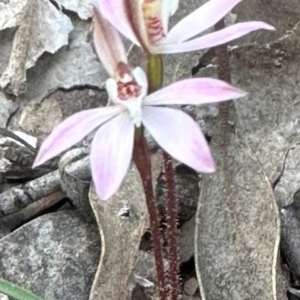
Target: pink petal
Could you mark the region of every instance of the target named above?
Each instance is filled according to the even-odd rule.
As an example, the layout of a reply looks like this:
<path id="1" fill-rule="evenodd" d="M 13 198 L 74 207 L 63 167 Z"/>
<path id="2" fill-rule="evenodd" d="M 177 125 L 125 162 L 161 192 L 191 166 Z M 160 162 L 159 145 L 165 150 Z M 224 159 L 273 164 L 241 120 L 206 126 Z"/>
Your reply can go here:
<path id="1" fill-rule="evenodd" d="M 171 16 L 175 13 L 178 8 L 179 2 L 179 0 L 162 0 L 162 22 L 164 30 L 164 32 L 168 32 L 168 25 L 170 16 Z"/>
<path id="2" fill-rule="evenodd" d="M 215 170 L 215 165 L 205 138 L 202 133 L 198 125 L 193 120 L 191 117 L 179 110 L 163 107 L 154 107 L 146 106 L 143 110 L 143 121 L 144 125 L 159 145 L 167 152 L 176 159 L 196 170 L 200 172 L 210 173 Z"/>
<path id="3" fill-rule="evenodd" d="M 94 26 L 93 37 L 96 50 L 99 57 L 105 68 L 111 77 L 113 76 L 117 68 L 119 62 L 123 62 L 127 65 L 127 57 L 125 49 L 122 41 L 118 33 L 112 25 L 105 19 L 103 17 L 98 10 L 94 7 Z"/>
<path id="4" fill-rule="evenodd" d="M 209 28 L 219 21 L 223 17 L 233 9 L 241 0 L 210 0 L 187 16 L 175 25 L 170 31 L 167 36 L 168 42 L 181 42 L 189 39 Z"/>
<path id="5" fill-rule="evenodd" d="M 176 44 L 162 44 L 157 51 L 165 54 L 187 52 L 208 48 L 212 47 L 226 43 L 243 36 L 253 31 L 261 29 L 271 30 L 275 30 L 275 28 L 263 22 L 257 21 L 248 22 L 238 23 L 220 30 L 189 41 Z"/>
<path id="6" fill-rule="evenodd" d="M 134 43 L 138 45 L 139 45 L 139 43 L 136 37 L 128 20 L 125 7 L 125 1 L 123 0 L 97 0 L 98 4 L 98 8 L 101 12 L 104 17 L 120 32 Z"/>
<path id="7" fill-rule="evenodd" d="M 130 165 L 132 155 L 134 138 L 134 126 L 126 113 L 122 113 L 100 127 L 95 136 L 92 143 L 90 156 L 92 176 L 95 183 L 96 191 L 101 200 L 108 200 L 112 195 L 116 193 L 120 186 L 127 172 Z"/>
<path id="8" fill-rule="evenodd" d="M 241 97 L 245 96 L 247 93 L 223 81 L 217 79 L 205 78 L 196 78 L 194 79 L 188 79 L 177 82 L 147 96 L 144 100 L 143 105 L 197 105 L 217 102 L 224 101 Z"/>
<path id="9" fill-rule="evenodd" d="M 40 148 L 37 156 L 33 165 L 33 167 L 40 165 L 64 151 L 80 141 L 81 140 L 94 129 L 113 117 L 120 112 L 121 107 L 115 106 L 113 107 L 107 107 L 87 110 L 79 112 L 73 115 L 65 120 L 56 127 L 46 139 L 43 143 Z"/>

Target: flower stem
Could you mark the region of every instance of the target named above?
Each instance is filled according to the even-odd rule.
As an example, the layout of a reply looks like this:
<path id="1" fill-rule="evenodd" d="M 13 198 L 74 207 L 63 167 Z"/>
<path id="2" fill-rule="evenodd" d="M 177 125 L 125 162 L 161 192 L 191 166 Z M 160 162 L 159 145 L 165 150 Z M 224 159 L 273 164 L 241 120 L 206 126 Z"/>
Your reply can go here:
<path id="1" fill-rule="evenodd" d="M 165 171 L 165 175 L 167 186 L 168 193 L 167 216 L 167 230 L 168 252 L 168 256 L 170 264 L 169 273 L 169 283 L 170 287 L 169 294 L 171 300 L 175 300 L 179 299 L 180 290 L 179 281 L 179 263 L 177 241 L 178 236 L 177 225 L 177 204 L 175 194 L 175 188 L 174 171 L 172 162 L 172 158 L 165 152 L 163 152 L 164 163 Z M 149 94 L 161 88 L 163 80 L 163 64 L 161 55 L 155 55 L 147 54 L 147 73 L 149 84 Z"/>
<path id="2" fill-rule="evenodd" d="M 172 159 L 167 153 L 164 157 L 165 176 L 166 180 L 168 194 L 167 215 L 167 227 L 168 247 L 170 266 L 169 273 L 170 287 L 171 285 L 170 294 L 171 300 L 178 300 L 180 295 L 179 276 L 179 267 L 178 246 L 177 239 L 178 235 L 177 224 L 177 203 L 175 195 L 175 190 L 174 171 L 173 166 Z"/>
<path id="3" fill-rule="evenodd" d="M 163 71 L 162 56 L 158 54 L 159 55 L 154 55 L 148 54 L 147 57 L 147 63 L 146 67 L 147 69 L 146 71 L 148 79 L 149 85 L 149 93 L 152 93 L 157 90 L 161 88 L 163 80 Z"/>
<path id="4" fill-rule="evenodd" d="M 219 141 L 220 144 L 221 156 L 223 156 L 222 162 L 223 161 L 221 168 L 222 168 L 226 178 L 225 183 L 226 184 L 225 193 L 230 196 L 232 173 L 228 165 L 228 161 L 227 156 L 228 148 L 230 137 L 231 129 L 229 124 L 229 120 L 230 102 L 228 101 L 226 102 L 219 103 L 218 130 L 215 138 Z M 227 82 L 231 84 L 231 75 L 229 55 L 227 43 L 216 47 L 215 50 L 218 66 L 217 70 L 218 72 L 218 78 Z M 225 26 L 224 18 L 223 17 L 219 22 L 215 24 L 215 30 L 220 30 L 226 27 Z M 234 115 L 234 110 L 232 110 L 232 115 Z"/>
<path id="5" fill-rule="evenodd" d="M 156 203 L 154 198 L 154 194 L 152 182 L 152 177 L 151 162 L 147 144 L 143 132 L 143 128 L 141 127 L 136 129 L 134 146 L 133 155 L 134 161 L 140 174 L 142 181 L 145 194 L 147 207 L 149 212 L 151 232 L 153 244 L 153 248 L 155 260 L 157 276 L 159 287 L 160 300 L 167 300 L 166 284 L 164 268 L 163 261 L 163 255 L 162 248 L 161 235 L 159 227 L 160 223 L 160 219 Z"/>
<path id="6" fill-rule="evenodd" d="M 218 65 L 218 78 L 227 82 L 231 83 L 230 65 L 228 49 L 226 44 L 216 47 L 215 49 Z M 227 146 L 229 138 L 227 133 L 230 132 L 230 127 L 228 123 L 229 117 L 229 102 L 219 103 L 219 125 L 224 135 L 223 138 L 224 149 Z M 225 28 L 224 17 L 219 22 L 215 24 L 215 31 Z"/>

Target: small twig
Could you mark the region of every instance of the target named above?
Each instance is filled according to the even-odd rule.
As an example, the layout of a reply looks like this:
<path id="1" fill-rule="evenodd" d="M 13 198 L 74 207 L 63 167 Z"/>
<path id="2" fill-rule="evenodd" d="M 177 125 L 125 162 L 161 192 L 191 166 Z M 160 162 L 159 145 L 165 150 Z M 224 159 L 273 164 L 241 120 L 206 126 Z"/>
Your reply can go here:
<path id="1" fill-rule="evenodd" d="M 61 190 L 61 180 L 59 170 L 56 170 L 36 179 L 21 185 L 19 185 L 7 190 L 0 194 L 0 217 L 14 213 L 23 209 L 30 204 L 54 193 Z M 77 178 L 79 177 L 83 169 L 89 172 L 89 160 L 85 157 L 68 165 L 68 168 L 70 168 L 70 176 Z M 77 168 L 72 168 L 73 164 Z"/>
<path id="2" fill-rule="evenodd" d="M 32 218 L 37 215 L 54 205 L 60 201 L 66 196 L 65 192 L 59 190 L 30 204 L 20 211 L 3 217 L 0 220 L 1 230 L 0 234 L 6 231 L 7 233 L 13 230 Z"/>
<path id="3" fill-rule="evenodd" d="M 54 171 L 36 179 L 25 184 L 16 186 L 0 194 L 0 216 L 8 215 L 19 211 L 27 206 L 32 203 L 57 191 L 61 190 L 59 173 L 58 171 Z"/>
<path id="4" fill-rule="evenodd" d="M 17 135 L 11 131 L 5 128 L 1 128 L 0 126 L 0 134 L 7 137 L 14 139 L 14 140 L 19 142 L 24 145 L 24 146 L 28 148 L 34 153 L 36 153 L 36 149 L 28 143 L 23 139 L 21 138 Z"/>

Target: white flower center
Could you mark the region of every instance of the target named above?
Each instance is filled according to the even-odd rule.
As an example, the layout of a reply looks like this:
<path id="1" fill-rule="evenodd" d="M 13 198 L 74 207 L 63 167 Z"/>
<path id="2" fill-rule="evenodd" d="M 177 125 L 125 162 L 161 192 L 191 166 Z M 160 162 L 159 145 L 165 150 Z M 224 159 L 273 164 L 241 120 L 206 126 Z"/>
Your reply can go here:
<path id="1" fill-rule="evenodd" d="M 141 68 L 137 67 L 132 72 L 132 77 L 130 81 L 126 79 L 126 82 L 120 81 L 117 82 L 115 79 L 111 78 L 107 80 L 106 84 L 106 88 L 109 96 L 112 101 L 116 104 L 124 106 L 127 110 L 132 121 L 137 127 L 140 127 L 142 123 L 142 102 L 147 93 L 148 85 L 147 79 L 145 73 Z"/>

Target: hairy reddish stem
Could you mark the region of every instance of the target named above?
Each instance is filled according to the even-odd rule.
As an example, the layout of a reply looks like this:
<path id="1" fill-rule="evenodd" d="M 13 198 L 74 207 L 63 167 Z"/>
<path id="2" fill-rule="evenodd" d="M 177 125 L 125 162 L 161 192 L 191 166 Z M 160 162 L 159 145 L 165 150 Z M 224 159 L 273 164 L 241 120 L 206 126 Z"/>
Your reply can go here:
<path id="1" fill-rule="evenodd" d="M 163 156 L 164 160 L 165 174 L 166 181 L 168 194 L 167 213 L 167 231 L 168 249 L 170 266 L 169 271 L 170 289 L 169 294 L 172 300 L 178 300 L 180 292 L 179 279 L 179 267 L 178 248 L 177 239 L 178 235 L 177 224 L 177 203 L 175 193 L 175 188 L 174 171 L 173 167 L 172 158 L 168 154 L 164 152 Z"/>
<path id="2" fill-rule="evenodd" d="M 217 46 L 215 49 L 218 65 L 217 72 L 218 70 L 218 78 L 225 81 L 229 83 L 231 83 L 231 77 L 230 66 L 229 55 L 227 47 L 227 43 L 223 45 Z M 219 103 L 219 125 L 220 127 L 223 131 L 224 135 L 222 143 L 224 144 L 224 147 L 226 147 L 228 143 L 228 134 L 225 133 L 231 132 L 230 131 L 228 122 L 229 116 L 229 102 L 225 102 L 223 103 Z M 224 18 L 219 21 L 219 22 L 215 24 L 215 29 L 216 31 L 225 28 Z"/>
<path id="3" fill-rule="evenodd" d="M 169 287 L 168 292 L 169 299 L 174 300 L 178 300 L 180 295 L 179 276 L 179 264 L 177 244 L 177 239 L 178 235 L 177 228 L 177 205 L 175 195 L 175 188 L 174 173 L 171 156 L 165 152 L 163 152 L 165 172 L 168 193 L 167 216 L 167 234 L 168 252 L 168 256 L 170 264 L 169 274 L 165 273 L 165 277 Z M 163 65 L 162 56 L 160 55 L 147 54 L 147 75 L 149 83 L 149 88 L 148 92 L 151 93 L 161 88 L 163 80 Z"/>
<path id="4" fill-rule="evenodd" d="M 136 131 L 133 155 L 134 160 L 141 177 L 145 194 L 150 220 L 151 234 L 156 267 L 157 277 L 159 285 L 160 300 L 167 300 L 166 284 L 164 267 L 163 263 L 162 248 L 162 242 L 160 228 L 159 229 L 160 221 L 160 217 L 158 212 L 153 190 L 152 179 L 151 161 L 147 145 L 145 138 L 143 134 L 143 129 L 139 128 Z"/>

